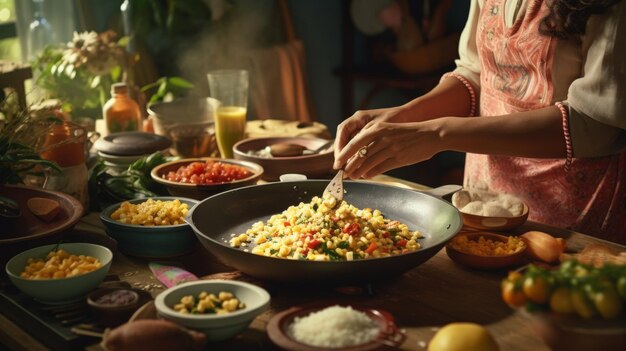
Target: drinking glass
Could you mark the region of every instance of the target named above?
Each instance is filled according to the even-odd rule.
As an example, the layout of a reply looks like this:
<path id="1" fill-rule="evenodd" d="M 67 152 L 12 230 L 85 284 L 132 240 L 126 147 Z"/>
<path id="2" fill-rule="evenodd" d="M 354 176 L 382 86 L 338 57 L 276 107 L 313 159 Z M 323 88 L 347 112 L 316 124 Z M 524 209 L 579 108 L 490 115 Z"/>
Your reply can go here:
<path id="1" fill-rule="evenodd" d="M 215 98 L 218 102 L 215 117 L 215 130 L 218 147 L 222 158 L 233 158 L 233 145 L 238 141 L 244 138 L 246 123 L 248 88 L 248 72 L 245 70 L 216 70 L 207 73 L 210 92 L 210 97 Z"/>

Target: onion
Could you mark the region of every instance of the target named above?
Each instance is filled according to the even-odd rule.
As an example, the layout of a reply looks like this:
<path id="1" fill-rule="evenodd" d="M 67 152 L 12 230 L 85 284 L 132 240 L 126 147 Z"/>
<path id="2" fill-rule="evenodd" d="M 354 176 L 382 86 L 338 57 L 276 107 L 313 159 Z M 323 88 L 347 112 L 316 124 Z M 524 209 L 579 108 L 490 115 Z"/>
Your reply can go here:
<path id="1" fill-rule="evenodd" d="M 564 240 L 556 238 L 546 233 L 538 231 L 530 231 L 520 235 L 525 240 L 528 247 L 527 252 L 535 259 L 549 263 L 553 263 L 557 261 L 565 249 L 565 244 Z"/>
<path id="2" fill-rule="evenodd" d="M 107 330 L 103 338 L 101 345 L 106 351 L 151 351 L 155 350 L 164 351 L 193 350 L 202 350 L 206 342 L 206 336 L 201 333 L 187 330 L 174 323 L 164 320 L 156 320 L 146 319 L 126 323 L 112 330 Z"/>

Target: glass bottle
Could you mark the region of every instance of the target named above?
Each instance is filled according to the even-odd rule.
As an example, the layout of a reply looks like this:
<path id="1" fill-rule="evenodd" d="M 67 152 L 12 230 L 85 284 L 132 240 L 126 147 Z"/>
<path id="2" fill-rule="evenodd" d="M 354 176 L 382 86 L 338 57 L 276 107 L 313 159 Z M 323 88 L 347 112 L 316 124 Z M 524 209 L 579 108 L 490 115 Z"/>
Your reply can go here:
<path id="1" fill-rule="evenodd" d="M 129 95 L 128 91 L 128 87 L 126 83 L 116 83 L 111 86 L 111 92 L 112 98 L 107 101 L 103 107 L 103 117 L 105 122 L 107 134 L 126 131 L 141 131 L 142 118 L 139 106 Z"/>
<path id="2" fill-rule="evenodd" d="M 29 60 L 35 59 L 38 54 L 49 44 L 54 43 L 54 32 L 49 22 L 44 16 L 44 0 L 32 0 L 35 6 L 34 17 L 33 21 L 29 25 L 29 31 L 27 39 L 27 56 Z"/>

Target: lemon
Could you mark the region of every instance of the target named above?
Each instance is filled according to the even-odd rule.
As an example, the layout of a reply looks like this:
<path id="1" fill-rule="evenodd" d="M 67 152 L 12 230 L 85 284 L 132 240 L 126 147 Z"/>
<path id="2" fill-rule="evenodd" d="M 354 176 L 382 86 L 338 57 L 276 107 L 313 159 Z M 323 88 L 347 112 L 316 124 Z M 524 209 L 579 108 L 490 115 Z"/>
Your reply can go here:
<path id="1" fill-rule="evenodd" d="M 476 351 L 499 351 L 498 345 L 487 329 L 480 325 L 472 323 L 450 323 L 439 330 L 431 340 L 428 346 L 428 351 L 465 351 L 469 350 Z"/>

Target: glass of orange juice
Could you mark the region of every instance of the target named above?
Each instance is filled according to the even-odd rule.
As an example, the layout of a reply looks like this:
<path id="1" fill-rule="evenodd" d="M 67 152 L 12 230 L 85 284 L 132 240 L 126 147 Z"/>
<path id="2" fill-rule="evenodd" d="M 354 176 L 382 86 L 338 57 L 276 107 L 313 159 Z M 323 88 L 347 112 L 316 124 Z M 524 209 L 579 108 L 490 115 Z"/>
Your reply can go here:
<path id="1" fill-rule="evenodd" d="M 248 72 L 245 70 L 216 70 L 207 73 L 210 92 L 210 97 L 215 98 L 219 103 L 216 110 L 215 117 L 215 130 L 218 147 L 222 158 L 233 158 L 233 145 L 238 141 L 244 138 L 246 123 L 248 88 Z"/>

